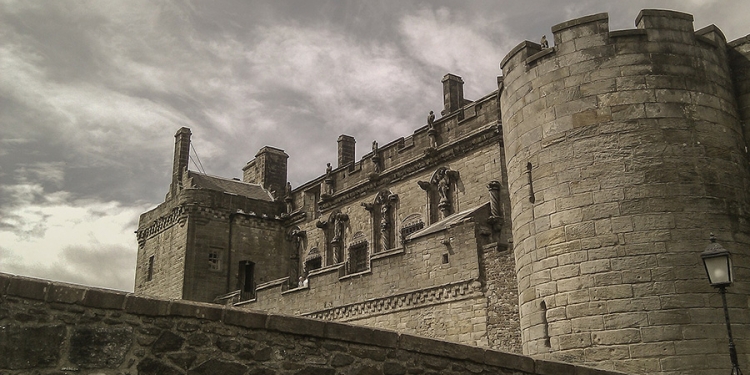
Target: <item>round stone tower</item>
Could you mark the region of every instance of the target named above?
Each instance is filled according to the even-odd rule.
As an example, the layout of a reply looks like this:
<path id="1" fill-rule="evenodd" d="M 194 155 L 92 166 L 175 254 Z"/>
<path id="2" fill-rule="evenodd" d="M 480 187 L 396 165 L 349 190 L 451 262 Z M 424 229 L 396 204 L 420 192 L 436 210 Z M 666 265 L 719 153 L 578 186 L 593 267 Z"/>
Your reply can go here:
<path id="1" fill-rule="evenodd" d="M 607 13 L 588 16 L 553 26 L 554 46 L 547 48 L 531 42 L 520 43 L 501 63 L 504 76 L 500 84 L 503 132 L 511 199 L 514 248 L 519 287 L 523 353 L 634 373 L 661 374 L 696 374 L 729 372 L 730 365 L 721 296 L 709 286 L 699 254 L 706 248 L 712 231 L 720 244 L 732 252 L 736 282 L 727 291 L 740 365 L 750 367 L 750 320 L 748 313 L 750 235 L 748 192 L 750 175 L 745 134 L 738 110 L 733 77 L 724 36 L 714 25 L 694 32 L 692 15 L 669 11 L 644 9 L 636 18 L 636 29 L 610 32 Z"/>

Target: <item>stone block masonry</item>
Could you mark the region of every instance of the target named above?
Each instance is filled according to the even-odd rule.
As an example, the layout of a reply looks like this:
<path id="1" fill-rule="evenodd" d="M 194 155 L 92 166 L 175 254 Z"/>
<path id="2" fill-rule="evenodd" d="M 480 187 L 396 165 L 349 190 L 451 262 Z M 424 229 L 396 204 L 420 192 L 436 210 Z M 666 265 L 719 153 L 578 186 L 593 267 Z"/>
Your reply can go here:
<path id="1" fill-rule="evenodd" d="M 389 331 L 296 317 L 261 313 L 203 303 L 145 298 L 125 293 L 0 274 L 0 373 L 10 375 L 30 374 L 49 375 L 62 373 L 166 375 L 189 374 L 256 375 L 319 374 L 392 375 L 421 374 L 608 375 L 622 374 L 462 345 Z"/>
<path id="2" fill-rule="evenodd" d="M 643 10 L 636 19 L 637 30 L 610 31 L 607 13 L 572 20 L 553 27 L 554 47 L 544 49 L 532 42 L 521 43 L 503 61 L 501 103 L 519 287 L 519 307 L 524 353 L 636 373 L 661 374 L 697 374 L 729 372 L 728 360 L 720 299 L 705 279 L 699 254 L 707 245 L 710 231 L 734 254 L 736 281 L 729 298 L 733 318 L 741 364 L 750 360 L 746 314 L 750 262 L 746 250 L 750 245 L 748 219 L 750 175 L 745 134 L 748 47 L 746 38 L 729 44 L 716 26 L 694 31 L 692 16 L 673 11 Z M 694 347 L 704 347 L 701 358 L 696 360 Z"/>

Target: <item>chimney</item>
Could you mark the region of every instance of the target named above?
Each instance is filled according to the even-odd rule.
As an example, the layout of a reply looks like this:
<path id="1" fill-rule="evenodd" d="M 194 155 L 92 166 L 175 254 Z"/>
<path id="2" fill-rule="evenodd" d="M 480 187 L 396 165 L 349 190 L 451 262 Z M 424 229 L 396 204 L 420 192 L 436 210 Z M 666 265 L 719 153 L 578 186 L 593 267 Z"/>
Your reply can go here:
<path id="1" fill-rule="evenodd" d="M 284 193 L 287 181 L 287 162 L 288 156 L 283 150 L 268 146 L 265 146 L 256 154 L 254 159 L 248 162 L 243 169 L 243 182 L 259 184 L 265 189 L 274 192 L 274 198 L 280 198 Z"/>
<path id="2" fill-rule="evenodd" d="M 444 116 L 449 114 L 461 108 L 464 101 L 463 92 L 463 86 L 464 82 L 461 77 L 449 73 L 444 76 L 442 80 L 443 84 L 444 102 L 444 110 L 440 113 Z"/>
<path id="3" fill-rule="evenodd" d="M 173 165 L 172 179 L 170 187 L 169 196 L 174 197 L 182 188 L 182 183 L 183 175 L 188 167 L 191 131 L 186 127 L 181 127 L 175 135 L 175 143 Z"/>
<path id="4" fill-rule="evenodd" d="M 344 166 L 354 162 L 355 160 L 355 138 L 351 136 L 341 134 L 338 139 L 338 167 Z"/>

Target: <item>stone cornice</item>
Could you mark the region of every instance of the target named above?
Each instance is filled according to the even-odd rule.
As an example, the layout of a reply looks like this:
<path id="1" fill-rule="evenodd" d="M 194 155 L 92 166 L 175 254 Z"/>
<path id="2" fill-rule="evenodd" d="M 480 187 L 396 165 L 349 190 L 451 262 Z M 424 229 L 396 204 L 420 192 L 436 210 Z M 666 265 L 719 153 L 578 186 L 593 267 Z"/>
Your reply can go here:
<path id="1" fill-rule="evenodd" d="M 446 144 L 437 149 L 425 149 L 425 156 L 408 161 L 395 168 L 389 169 L 378 175 L 376 179 L 372 178 L 342 191 L 336 193 L 328 199 L 320 203 L 320 210 L 323 212 L 350 202 L 377 190 L 382 186 L 387 186 L 407 178 L 428 169 L 444 163 L 462 155 L 490 144 L 501 139 L 501 132 L 498 123 L 494 121 L 486 126 L 452 143 Z"/>
<path id="2" fill-rule="evenodd" d="M 445 284 L 403 293 L 381 298 L 377 298 L 365 301 L 308 313 L 302 315 L 310 318 L 333 321 L 350 321 L 401 311 L 462 300 L 482 296 L 481 285 L 476 279 L 470 279 L 453 283 Z"/>

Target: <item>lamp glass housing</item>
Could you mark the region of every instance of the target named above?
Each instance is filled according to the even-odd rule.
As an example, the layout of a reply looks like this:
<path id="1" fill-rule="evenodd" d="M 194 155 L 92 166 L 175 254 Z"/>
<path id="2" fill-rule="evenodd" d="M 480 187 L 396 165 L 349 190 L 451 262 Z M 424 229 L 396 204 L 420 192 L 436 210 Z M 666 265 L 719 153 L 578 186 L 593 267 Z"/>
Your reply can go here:
<path id="1" fill-rule="evenodd" d="M 720 253 L 708 254 L 702 256 L 705 268 L 711 285 L 716 287 L 723 286 L 729 286 L 732 282 L 732 263 L 730 255 L 728 251 Z"/>

